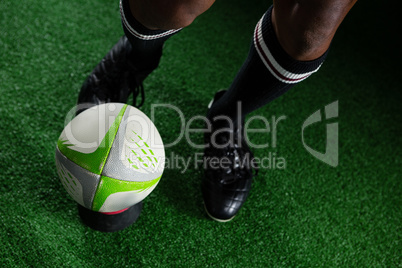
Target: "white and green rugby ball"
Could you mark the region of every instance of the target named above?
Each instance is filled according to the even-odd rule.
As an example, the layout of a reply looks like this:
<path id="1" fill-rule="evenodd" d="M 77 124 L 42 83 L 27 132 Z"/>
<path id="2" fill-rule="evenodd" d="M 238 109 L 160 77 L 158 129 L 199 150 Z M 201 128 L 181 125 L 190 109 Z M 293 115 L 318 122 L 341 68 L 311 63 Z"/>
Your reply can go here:
<path id="1" fill-rule="evenodd" d="M 152 121 L 141 111 L 129 105 L 118 103 L 107 103 L 90 108 L 81 113 L 66 125 L 57 142 L 56 155 L 56 167 L 62 184 L 70 196 L 81 205 L 94 211 L 107 213 L 121 211 L 138 203 L 151 193 L 158 183 L 163 173 L 165 158 L 164 146 L 160 135 Z"/>

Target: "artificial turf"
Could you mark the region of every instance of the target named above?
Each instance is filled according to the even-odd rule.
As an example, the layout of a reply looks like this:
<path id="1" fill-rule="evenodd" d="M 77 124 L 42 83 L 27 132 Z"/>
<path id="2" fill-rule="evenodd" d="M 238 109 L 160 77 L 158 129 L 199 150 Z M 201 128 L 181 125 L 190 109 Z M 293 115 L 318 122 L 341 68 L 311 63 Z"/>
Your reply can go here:
<path id="1" fill-rule="evenodd" d="M 101 233 L 84 226 L 80 221 L 75 203 L 66 193 L 58 179 L 54 161 L 55 144 L 64 126 L 66 113 L 74 107 L 81 84 L 97 63 L 123 33 L 121 26 L 117 1 L 59 1 L 53 0 L 21 1 L 0 0 L 0 267 L 123 267 L 138 266 L 307 267 L 319 266 L 328 267 L 401 267 L 401 227 L 401 164 L 402 128 L 401 87 L 398 79 L 401 41 L 393 36 L 400 33 L 399 8 L 368 1 L 358 2 L 339 29 L 326 62 L 318 72 L 283 96 L 252 114 L 268 118 L 286 116 L 278 125 L 276 147 L 254 150 L 256 157 L 274 156 L 285 160 L 285 167 L 262 168 L 254 182 L 251 195 L 239 214 L 233 221 L 223 224 L 210 220 L 204 212 L 200 190 L 202 169 L 193 163 L 184 173 L 180 168 L 167 167 L 157 188 L 145 201 L 141 216 L 133 226 L 117 233 Z M 160 66 L 145 82 L 146 102 L 142 110 L 150 116 L 153 104 L 165 103 L 177 106 L 183 113 L 187 123 L 193 116 L 205 114 L 206 107 L 214 92 L 229 85 L 246 56 L 255 24 L 271 3 L 264 1 L 222 0 L 167 42 Z M 339 104 L 339 117 L 331 121 L 339 123 L 339 166 L 332 167 L 316 159 L 305 150 L 301 138 L 301 125 L 312 113 L 337 100 Z M 156 109 L 154 119 L 165 143 L 174 142 L 182 125 L 174 110 Z M 304 134 L 308 145 L 321 151 L 325 151 L 325 121 L 310 127 Z M 195 153 L 201 153 L 183 139 L 177 144 L 166 149 L 166 154 L 193 159 Z M 273 143 L 271 133 L 250 133 L 250 139 L 254 144 Z M 202 133 L 190 134 L 193 142 L 202 143 Z M 262 128 L 262 121 L 255 120 L 250 126 Z M 195 121 L 193 126 L 202 127 L 201 121 Z"/>

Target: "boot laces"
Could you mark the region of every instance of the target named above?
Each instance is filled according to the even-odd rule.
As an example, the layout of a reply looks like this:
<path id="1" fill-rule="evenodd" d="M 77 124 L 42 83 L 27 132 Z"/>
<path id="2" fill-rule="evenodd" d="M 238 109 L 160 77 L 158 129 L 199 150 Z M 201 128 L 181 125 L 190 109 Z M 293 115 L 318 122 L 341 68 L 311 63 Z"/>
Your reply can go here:
<path id="1" fill-rule="evenodd" d="M 236 131 L 233 136 L 233 144 L 229 143 L 229 135 L 219 134 L 222 135 L 218 138 L 220 144 L 229 144 L 224 147 L 219 149 L 212 146 L 207 150 L 211 150 L 210 151 L 209 155 L 213 155 L 222 158 L 224 157 L 228 159 L 228 165 L 219 165 L 220 179 L 220 183 L 225 184 L 230 184 L 242 179 L 246 178 L 250 178 L 258 174 L 258 168 L 255 162 L 255 157 L 249 149 L 244 139 L 238 136 L 238 131 Z"/>

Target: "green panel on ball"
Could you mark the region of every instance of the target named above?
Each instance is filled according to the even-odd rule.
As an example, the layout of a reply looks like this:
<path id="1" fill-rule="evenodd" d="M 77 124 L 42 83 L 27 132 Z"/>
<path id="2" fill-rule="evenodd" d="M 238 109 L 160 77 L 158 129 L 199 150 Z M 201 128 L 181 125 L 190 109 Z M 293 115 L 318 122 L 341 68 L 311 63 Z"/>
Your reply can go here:
<path id="1" fill-rule="evenodd" d="M 107 132 L 104 137 L 96 151 L 87 154 L 70 149 L 69 147 L 74 146 L 66 140 L 58 140 L 57 145 L 62 154 L 75 163 L 80 166 L 89 171 L 99 175 L 101 174 L 114 140 L 119 127 L 121 121 L 128 105 L 124 105 L 120 112 Z"/>
<path id="2" fill-rule="evenodd" d="M 107 198 L 111 195 L 115 193 L 133 191 L 142 192 L 147 190 L 156 184 L 160 180 L 161 176 L 155 179 L 148 181 L 126 181 L 114 179 L 106 176 L 101 176 L 101 177 L 95 196 L 93 201 L 92 210 L 99 211 L 102 206 L 105 202 Z"/>

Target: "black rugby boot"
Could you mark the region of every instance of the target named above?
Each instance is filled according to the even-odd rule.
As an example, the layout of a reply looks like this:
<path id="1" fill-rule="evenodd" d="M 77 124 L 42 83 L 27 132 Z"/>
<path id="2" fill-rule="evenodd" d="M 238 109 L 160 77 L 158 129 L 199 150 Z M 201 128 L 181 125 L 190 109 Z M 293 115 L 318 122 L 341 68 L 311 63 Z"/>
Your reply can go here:
<path id="1" fill-rule="evenodd" d="M 244 119 L 240 125 L 231 129 L 227 128 L 223 131 L 223 127 L 212 121 L 212 132 L 204 134 L 204 139 L 207 146 L 204 151 L 204 177 L 202 183 L 202 193 L 207 214 L 213 219 L 222 222 L 230 221 L 237 214 L 249 195 L 253 177 L 257 175 L 257 168 L 254 161 L 254 157 L 245 140 L 243 131 Z M 225 91 L 221 91 L 216 94 L 212 103 L 221 97 Z"/>
<path id="2" fill-rule="evenodd" d="M 139 70 L 135 65 L 132 55 L 132 47 L 126 36 L 122 36 L 119 40 L 94 69 L 83 84 L 78 99 L 78 103 L 77 114 L 90 107 L 101 104 L 111 102 L 115 102 L 126 103 L 130 94 L 133 93 L 133 106 L 140 107 L 144 101 L 144 91 L 142 81 L 158 66 L 159 60 L 152 69 L 143 69 Z M 137 96 L 141 94 L 141 101 L 136 105 Z M 161 50 L 160 56 L 163 54 Z"/>

